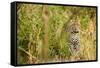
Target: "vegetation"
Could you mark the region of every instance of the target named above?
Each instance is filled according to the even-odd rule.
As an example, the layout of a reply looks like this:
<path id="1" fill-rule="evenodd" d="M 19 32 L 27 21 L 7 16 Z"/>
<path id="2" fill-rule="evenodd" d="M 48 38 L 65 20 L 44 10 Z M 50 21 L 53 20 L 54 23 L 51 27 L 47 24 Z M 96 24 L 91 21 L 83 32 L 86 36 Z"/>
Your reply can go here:
<path id="1" fill-rule="evenodd" d="M 95 60 L 96 58 L 96 8 L 90 7 L 83 7 L 65 6 L 61 6 L 55 5 L 57 6 L 52 5 L 28 4 L 18 4 L 17 7 L 17 63 L 20 64 L 32 64 L 43 63 L 60 62 L 80 61 L 91 60 Z M 68 36 L 69 36 L 67 31 L 67 27 L 68 23 L 72 20 L 76 20 L 80 22 L 80 43 L 80 49 L 79 53 L 77 57 L 74 57 L 74 55 L 71 55 L 70 48 L 68 44 Z"/>

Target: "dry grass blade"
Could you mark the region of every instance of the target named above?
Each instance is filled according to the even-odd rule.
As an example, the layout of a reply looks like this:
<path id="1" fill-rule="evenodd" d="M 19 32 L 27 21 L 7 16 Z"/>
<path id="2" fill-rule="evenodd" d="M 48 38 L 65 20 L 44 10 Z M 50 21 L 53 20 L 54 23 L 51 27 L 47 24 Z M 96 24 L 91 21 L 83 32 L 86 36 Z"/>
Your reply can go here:
<path id="1" fill-rule="evenodd" d="M 36 57 L 32 55 L 28 52 L 27 51 L 20 47 L 17 48 L 22 51 L 34 59 L 37 60 L 37 58 Z"/>

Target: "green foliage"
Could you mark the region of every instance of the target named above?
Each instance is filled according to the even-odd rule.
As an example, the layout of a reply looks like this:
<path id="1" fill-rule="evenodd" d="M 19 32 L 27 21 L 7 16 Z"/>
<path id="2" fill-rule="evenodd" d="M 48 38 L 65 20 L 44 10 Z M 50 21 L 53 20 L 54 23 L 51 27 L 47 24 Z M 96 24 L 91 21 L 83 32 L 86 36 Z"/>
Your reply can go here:
<path id="1" fill-rule="evenodd" d="M 17 58 L 18 64 L 24 64 L 29 63 L 29 61 L 30 55 L 29 55 L 24 52 L 27 52 L 33 56 L 37 58 L 36 59 L 32 59 L 32 63 L 33 63 L 37 62 L 38 63 L 42 63 L 44 59 L 43 58 L 43 46 L 45 46 L 44 38 L 45 32 L 44 33 L 45 28 L 44 23 L 42 16 L 44 15 L 43 12 L 43 5 L 29 4 L 18 4 L 17 9 L 17 47 L 19 47 L 23 48 L 24 51 L 20 51 L 22 50 L 18 49 L 18 55 L 17 53 L 18 60 Z M 67 24 L 70 22 L 68 22 L 70 19 L 71 17 L 71 20 L 80 20 L 81 28 L 86 30 L 88 26 L 89 22 L 89 21 L 91 18 L 92 15 L 93 17 L 95 13 L 95 9 L 93 8 L 90 9 L 86 7 L 80 7 L 64 6 L 56 6 L 52 5 L 47 7 L 49 8 L 47 9 L 49 14 L 48 16 L 49 22 L 47 23 L 48 27 L 47 26 L 48 32 L 48 59 L 54 59 L 56 55 L 66 60 L 70 60 L 71 59 L 66 59 L 66 57 L 70 57 L 71 55 L 71 53 L 69 49 L 68 40 L 69 39 L 67 31 Z M 72 14 L 76 11 L 78 12 L 76 14 Z M 58 57 L 57 59 L 59 59 Z M 41 61 L 39 62 L 37 61 Z"/>
<path id="2" fill-rule="evenodd" d="M 84 16 L 81 21 L 81 28 L 85 30 L 86 30 L 89 22 L 89 17 L 88 16 Z"/>

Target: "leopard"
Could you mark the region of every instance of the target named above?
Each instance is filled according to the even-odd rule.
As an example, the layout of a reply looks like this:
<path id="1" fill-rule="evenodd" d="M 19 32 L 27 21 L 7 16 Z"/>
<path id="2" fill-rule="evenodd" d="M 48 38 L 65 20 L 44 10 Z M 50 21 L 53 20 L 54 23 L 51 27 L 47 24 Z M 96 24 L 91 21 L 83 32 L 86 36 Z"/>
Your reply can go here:
<path id="1" fill-rule="evenodd" d="M 71 21 L 68 23 L 67 30 L 68 35 L 69 33 L 68 43 L 70 48 L 69 48 L 72 55 L 75 55 L 79 52 L 80 48 L 80 22 L 78 21 Z"/>

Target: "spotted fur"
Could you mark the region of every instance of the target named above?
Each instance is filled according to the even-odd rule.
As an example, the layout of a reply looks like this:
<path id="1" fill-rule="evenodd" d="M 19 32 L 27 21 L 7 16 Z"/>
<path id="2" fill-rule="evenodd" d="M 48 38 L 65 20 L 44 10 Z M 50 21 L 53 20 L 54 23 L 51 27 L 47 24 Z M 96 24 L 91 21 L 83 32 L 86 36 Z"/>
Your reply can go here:
<path id="1" fill-rule="evenodd" d="M 80 25 L 76 22 L 72 22 L 68 24 L 68 28 L 69 38 L 69 42 L 70 50 L 72 54 L 77 54 L 75 53 L 79 52 L 80 46 Z"/>

